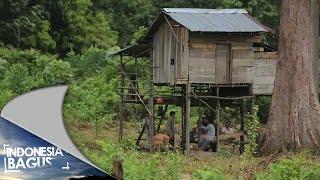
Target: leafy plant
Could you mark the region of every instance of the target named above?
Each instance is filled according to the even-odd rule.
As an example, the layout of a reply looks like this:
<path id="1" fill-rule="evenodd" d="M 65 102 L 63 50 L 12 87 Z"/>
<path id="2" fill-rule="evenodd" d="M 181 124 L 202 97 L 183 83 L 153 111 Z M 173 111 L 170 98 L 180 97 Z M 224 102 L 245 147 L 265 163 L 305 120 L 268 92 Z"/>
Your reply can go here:
<path id="1" fill-rule="evenodd" d="M 251 155 L 256 153 L 258 145 L 258 131 L 260 123 L 257 114 L 258 110 L 258 106 L 256 105 L 254 105 L 251 113 L 246 114 L 245 120 L 246 124 L 247 138 L 248 143 L 245 148 L 246 154 Z"/>
<path id="2" fill-rule="evenodd" d="M 112 164 L 114 160 L 119 159 L 123 160 L 124 175 L 125 179 L 142 180 L 157 179 L 164 180 L 168 179 L 170 180 L 179 179 L 181 175 L 182 168 L 184 165 L 183 156 L 179 154 L 175 153 L 153 153 L 153 154 L 141 152 L 127 147 L 128 143 L 132 146 L 132 141 L 125 141 L 120 144 L 114 143 L 110 141 L 97 141 L 98 144 L 102 146 L 102 151 L 97 153 L 93 153 L 85 148 L 85 154 L 91 159 L 99 166 L 108 171 L 106 172 L 112 172 Z"/>
<path id="3" fill-rule="evenodd" d="M 195 180 L 224 180 L 225 178 L 224 174 L 218 170 L 214 169 L 206 169 L 206 168 L 202 170 L 198 170 L 192 174 L 192 179 Z"/>
<path id="4" fill-rule="evenodd" d="M 297 157 L 293 159 L 291 159 L 285 158 L 278 161 L 278 162 L 270 164 L 269 167 L 269 172 L 265 173 L 259 173 L 256 175 L 256 179 L 259 180 L 271 180 L 275 179 L 280 180 L 285 180 L 289 179 L 293 180 L 295 179 L 310 180 L 320 179 L 320 166 L 307 160 L 305 157 Z"/>

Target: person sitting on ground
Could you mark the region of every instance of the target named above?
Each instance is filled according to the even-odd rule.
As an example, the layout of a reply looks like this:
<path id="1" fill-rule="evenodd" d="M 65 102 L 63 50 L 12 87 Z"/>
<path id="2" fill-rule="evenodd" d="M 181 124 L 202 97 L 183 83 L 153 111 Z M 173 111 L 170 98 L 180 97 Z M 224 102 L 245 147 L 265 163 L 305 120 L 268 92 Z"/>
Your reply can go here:
<path id="1" fill-rule="evenodd" d="M 205 138 L 201 144 L 200 142 L 200 149 L 204 151 L 208 151 L 210 147 L 210 145 L 214 143 L 215 139 L 215 128 L 213 124 L 209 122 L 209 120 L 205 118 L 202 121 L 202 122 L 204 126 L 205 127 L 201 127 L 206 131 Z"/>
<path id="2" fill-rule="evenodd" d="M 190 142 L 192 143 L 196 143 L 200 144 L 200 142 L 202 142 L 201 136 L 202 138 L 205 133 L 205 130 L 201 127 L 204 127 L 202 123 L 201 119 L 198 119 L 197 121 L 197 125 L 194 127 L 192 129 L 190 133 Z"/>
<path id="3" fill-rule="evenodd" d="M 223 133 L 221 134 L 232 134 L 233 133 L 233 129 L 231 128 L 229 123 L 225 122 L 223 127 L 222 128 L 221 132 Z"/>
<path id="4" fill-rule="evenodd" d="M 174 136 L 175 132 L 174 128 L 176 116 L 175 118 L 175 113 L 176 112 L 172 111 L 171 110 L 170 115 L 167 122 L 167 133 L 170 138 L 169 142 L 172 146 L 173 148 L 174 146 Z"/>
<path id="5" fill-rule="evenodd" d="M 229 133 L 226 126 L 223 126 L 221 131 L 223 135 L 224 134 L 228 134 Z"/>

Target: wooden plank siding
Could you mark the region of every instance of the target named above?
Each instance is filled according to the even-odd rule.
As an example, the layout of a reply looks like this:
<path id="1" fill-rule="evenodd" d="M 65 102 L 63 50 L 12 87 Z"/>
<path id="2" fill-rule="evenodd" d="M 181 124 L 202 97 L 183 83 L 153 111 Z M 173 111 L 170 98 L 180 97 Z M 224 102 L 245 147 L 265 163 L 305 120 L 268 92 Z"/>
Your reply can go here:
<path id="1" fill-rule="evenodd" d="M 153 71 L 154 75 L 153 79 L 155 83 L 175 83 L 177 77 L 183 78 L 187 77 L 187 71 L 185 70 L 182 71 L 182 68 L 187 69 L 184 64 L 185 63 L 181 59 L 183 58 L 183 54 L 186 50 L 180 45 L 187 46 L 185 42 L 188 42 L 188 40 L 183 41 L 179 40 L 179 44 L 169 24 L 163 23 L 155 33 L 153 37 L 153 64 L 156 68 L 155 67 Z M 179 26 L 179 28 L 173 27 L 173 28 L 178 36 L 178 38 L 188 38 L 188 34 L 184 32 L 178 32 L 182 30 L 179 29 L 186 29 Z M 171 60 L 173 60 L 175 64 L 171 65 Z"/>
<path id="2" fill-rule="evenodd" d="M 167 23 L 163 23 L 155 33 L 153 37 L 153 65 L 157 67 L 153 70 L 154 76 L 153 78 L 155 83 L 164 83 L 168 84 L 179 83 L 208 83 L 216 83 L 217 78 L 216 59 L 217 44 L 225 44 L 230 45 L 230 67 L 231 83 L 252 83 L 252 94 L 257 95 L 267 95 L 272 94 L 273 90 L 274 82 L 276 71 L 276 65 L 278 57 L 277 52 L 256 52 L 253 46 L 253 42 L 260 42 L 261 38 L 258 36 L 251 36 L 247 35 L 239 36 L 232 36 L 212 34 L 191 33 L 185 28 L 181 26 L 171 26 Z"/>
<path id="3" fill-rule="evenodd" d="M 177 59 L 181 61 L 180 73 L 177 79 L 188 79 L 189 71 L 189 30 L 183 27 L 180 27 L 179 30 L 180 30 L 179 37 L 180 47 L 180 51 L 181 57 L 177 57 L 179 58 Z"/>
<path id="4" fill-rule="evenodd" d="M 160 34 L 158 30 L 157 33 L 156 31 L 153 37 L 153 49 L 152 54 L 153 66 L 155 67 L 159 67 L 157 68 L 153 68 L 153 80 L 154 82 L 158 82 L 160 81 L 159 79 L 159 75 L 160 71 L 159 73 L 160 59 L 160 48 L 159 43 L 160 45 L 159 38 L 159 34 Z"/>
<path id="5" fill-rule="evenodd" d="M 215 72 L 216 70 L 215 77 L 215 83 L 220 84 L 227 84 L 231 83 L 231 75 L 232 71 L 231 58 L 232 60 L 231 53 L 231 45 L 227 43 L 217 43 L 215 47 L 216 47 L 215 54 L 216 52 L 215 63 Z"/>
<path id="6" fill-rule="evenodd" d="M 235 33 L 205 33 L 193 32 L 191 33 L 190 34 L 190 40 L 192 40 L 191 44 L 192 43 L 196 43 L 215 42 L 223 43 L 240 42 L 250 42 L 261 43 L 262 39 L 261 35 L 257 34 L 254 35 L 250 33 L 239 33 L 241 34 Z"/>
<path id="7" fill-rule="evenodd" d="M 253 45 L 254 44 L 251 42 L 233 42 L 232 45 L 232 83 L 252 83 L 253 81 L 253 77 L 254 57 L 254 52 L 250 50 Z"/>
<path id="8" fill-rule="evenodd" d="M 189 81 L 192 83 L 214 83 L 215 81 L 215 48 L 213 43 L 207 43 L 203 44 L 195 43 L 190 43 L 189 62 Z"/>
<path id="9" fill-rule="evenodd" d="M 276 66 L 278 59 L 278 53 L 276 52 L 255 52 L 254 67 L 254 73 L 253 71 L 254 77 L 254 82 L 252 88 L 252 93 L 255 95 L 271 95 L 273 92 L 274 84 L 276 73 Z"/>

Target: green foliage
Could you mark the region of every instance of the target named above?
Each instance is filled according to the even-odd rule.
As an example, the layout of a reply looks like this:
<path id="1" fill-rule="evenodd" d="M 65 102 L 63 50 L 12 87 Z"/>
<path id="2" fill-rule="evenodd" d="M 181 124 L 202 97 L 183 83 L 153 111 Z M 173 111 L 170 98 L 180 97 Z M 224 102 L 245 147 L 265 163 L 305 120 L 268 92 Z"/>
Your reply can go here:
<path id="1" fill-rule="evenodd" d="M 54 56 L 48 55 L 41 55 L 38 51 L 32 50 L 20 51 L 13 49 L 0 48 L 0 72 L 4 76 L 0 77 L 0 81 L 2 81 L 4 87 L 10 90 L 16 94 L 21 94 L 36 88 L 40 88 L 45 86 L 63 84 L 67 83 L 71 81 L 73 76 L 73 70 L 68 62 L 64 62 L 60 60 L 57 60 Z"/>
<path id="2" fill-rule="evenodd" d="M 147 28 L 143 26 L 140 26 L 137 31 L 136 30 L 132 36 L 130 44 L 136 44 L 136 43 L 140 38 L 144 36 L 147 30 Z"/>
<path id="3" fill-rule="evenodd" d="M 8 70 L 6 71 L 5 76 L 4 82 L 7 84 L 10 90 L 14 91 L 14 93 L 19 94 L 20 94 L 28 90 L 29 90 L 28 82 L 29 80 L 29 76 L 28 69 L 24 66 L 20 64 L 15 64 L 11 66 L 10 66 Z"/>
<path id="4" fill-rule="evenodd" d="M 70 63 L 71 65 L 76 71 L 75 73 L 76 79 L 80 79 L 84 77 L 85 76 L 89 76 L 95 74 L 100 71 L 105 67 L 106 63 L 106 56 L 107 52 L 105 50 L 94 48 L 90 48 L 82 54 L 68 53 L 67 56 L 64 60 Z M 109 66 L 108 65 L 109 70 L 113 73 L 115 73 L 113 69 Z M 106 76 L 110 78 L 115 77 L 113 76 Z M 115 60 L 111 60 L 109 61 L 113 61 Z"/>
<path id="5" fill-rule="evenodd" d="M 0 97 L 0 109 L 2 109 L 2 108 L 8 101 L 12 99 L 15 95 L 11 90 L 5 89 L 3 89 L 0 85 L 1 90 Z"/>
<path id="6" fill-rule="evenodd" d="M 0 101 L 0 108 L 2 108 L 5 103 L 12 99 L 15 96 L 26 92 L 36 88 L 40 88 L 50 84 L 49 81 L 45 80 L 44 72 L 46 68 L 50 65 L 50 62 L 54 62 L 58 61 L 52 56 L 48 55 L 42 55 L 38 52 L 33 50 L 23 51 L 19 51 L 14 49 L 0 48 L 0 86 L 1 90 Z M 61 73 L 65 75 L 65 72 L 61 72 Z"/>
<path id="7" fill-rule="evenodd" d="M 117 44 L 121 47 L 125 47 L 129 44 L 133 44 L 135 40 L 143 34 L 142 30 L 146 30 L 152 23 L 158 12 L 158 7 L 180 7 L 203 8 L 243 8 L 248 10 L 252 15 L 263 23 L 277 30 L 279 26 L 279 18 L 280 0 L 262 1 L 264 0 L 215 0 L 211 1 L 199 0 L 180 0 L 176 1 L 168 0 L 138 0 L 134 1 L 130 0 L 76 0 L 72 1 L 62 0 L 33 1 L 25 0 L 2 0 L 0 6 L 0 41 L 7 45 L 23 49 L 36 48 L 44 52 L 57 53 L 63 56 L 72 51 L 78 53 L 82 53 L 92 46 L 99 48 L 109 48 Z M 274 36 L 266 37 L 266 42 L 275 47 L 277 46 L 277 33 Z"/>
<path id="8" fill-rule="evenodd" d="M 156 9 L 150 0 L 134 0 L 136 1 L 128 0 L 107 0 L 103 2 L 106 12 L 110 12 L 110 22 L 112 22 L 111 27 L 119 33 L 118 40 L 118 45 L 121 47 L 125 47 L 130 43 L 132 38 L 132 34 L 137 31 L 140 26 L 147 27 L 151 24 L 155 16 Z"/>
<path id="9" fill-rule="evenodd" d="M 12 45 L 16 47 L 20 47 L 24 48 L 31 47 L 40 49 L 46 51 L 51 51 L 56 47 L 56 43 L 49 34 L 51 29 L 47 14 L 44 10 L 44 7 L 40 4 L 30 2 L 26 0 L 20 0 L 16 1 L 10 0 L 4 0 L 3 5 L 0 9 L 0 38 L 4 43 Z"/>
<path id="10" fill-rule="evenodd" d="M 258 137 L 258 131 L 260 123 L 257 114 L 258 110 L 258 106 L 256 105 L 254 105 L 251 113 L 246 114 L 245 121 L 246 125 L 244 126 L 246 127 L 247 139 L 248 143 L 245 148 L 246 154 L 251 155 L 256 153 L 258 145 L 257 139 Z"/>
<path id="11" fill-rule="evenodd" d="M 212 9 L 219 8 L 238 8 L 243 7 L 243 1 L 239 0 L 215 0 L 211 1 L 201 0 L 180 0 L 176 1 L 166 0 L 162 0 L 161 2 L 160 0 L 160 6 L 163 7 L 180 7 L 199 8 L 214 8 Z M 155 5 L 159 5 L 158 3 L 159 2 L 155 0 Z"/>
<path id="12" fill-rule="evenodd" d="M 222 111 L 221 112 L 221 119 L 222 119 L 221 121 L 226 123 L 230 123 L 230 125 L 234 127 L 236 125 L 240 124 L 240 117 L 239 108 L 233 108 L 227 107 L 223 107 Z"/>
<path id="13" fill-rule="evenodd" d="M 276 48 L 278 43 L 278 34 L 280 22 L 280 0 L 271 0 L 267 1 L 263 0 L 249 0 L 246 8 L 252 16 L 256 18 L 265 25 L 272 28 L 276 30 L 275 34 L 271 36 L 267 36 L 265 39 L 266 43 L 269 43 L 271 46 Z"/>
<path id="14" fill-rule="evenodd" d="M 271 103 L 271 97 L 260 97 L 255 100 L 257 101 L 255 101 L 259 108 L 259 109 L 257 114 L 260 120 L 261 125 L 262 124 L 266 124 L 268 119 L 269 111 Z"/>
<path id="15" fill-rule="evenodd" d="M 65 108 L 66 114 L 75 121 L 84 121 L 92 123 L 94 125 L 97 136 L 102 123 L 110 122 L 117 117 L 117 113 L 119 97 L 116 90 L 118 85 L 118 69 L 113 67 L 116 59 L 109 59 L 107 63 L 105 57 L 105 52 L 97 49 L 91 49 L 83 55 L 75 55 L 73 56 L 69 54 L 66 60 L 71 63 L 71 65 L 75 70 L 77 78 L 75 83 L 69 86 L 69 90 L 66 99 Z M 104 68 L 103 64 L 107 64 Z"/>
<path id="16" fill-rule="evenodd" d="M 125 145 L 104 141 L 97 142 L 102 146 L 102 152 L 97 153 L 93 153 L 88 150 L 85 150 L 85 154 L 96 164 L 108 172 L 112 172 L 112 162 L 117 159 L 121 159 L 123 161 L 124 175 L 124 179 L 143 180 L 156 179 L 165 180 L 170 179 L 168 180 L 180 179 L 181 173 L 182 168 L 184 164 L 183 157 L 182 155 L 173 153 L 154 153 L 152 154 L 139 152 L 135 150 L 125 149 Z M 125 140 L 125 144 L 129 143 Z"/>
<path id="17" fill-rule="evenodd" d="M 6 70 L 9 66 L 9 63 L 5 60 L 0 58 L 0 77 L 4 77 Z"/>
<path id="18" fill-rule="evenodd" d="M 116 106 L 116 102 L 118 101 L 118 97 L 115 91 L 116 80 L 112 80 L 106 84 L 105 77 L 101 76 L 91 77 L 76 85 L 71 85 L 67 97 L 65 106 L 67 111 L 77 120 L 91 122 L 98 126 L 97 122 L 98 123 L 104 121 L 104 122 L 112 120 L 117 115 L 115 110 Z"/>
<path id="19" fill-rule="evenodd" d="M 117 33 L 110 28 L 107 14 L 96 9 L 94 9 L 90 0 L 78 0 L 70 1 L 62 0 L 36 1 L 20 0 L 16 1 L 10 0 L 4 0 L 0 9 L 0 40 L 7 45 L 11 45 L 18 48 L 28 49 L 29 48 L 35 48 L 45 52 L 55 53 L 56 52 L 63 56 L 69 51 L 83 52 L 90 47 L 93 46 L 100 48 L 109 48 L 116 45 Z"/>
<path id="20" fill-rule="evenodd" d="M 225 158 L 234 156 L 234 152 L 233 154 L 232 152 L 227 150 L 222 147 L 220 147 L 218 153 L 217 151 L 217 156 L 220 157 L 221 157 Z"/>
<path id="21" fill-rule="evenodd" d="M 65 84 L 71 81 L 73 77 L 74 70 L 68 62 L 60 61 L 62 60 L 56 60 L 58 61 L 53 61 L 47 64 L 43 72 L 46 79 L 49 85 L 54 84 Z"/>
<path id="22" fill-rule="evenodd" d="M 65 109 L 67 117 L 75 121 L 85 121 L 93 124 L 97 135 L 102 126 L 101 123 L 110 122 L 116 118 L 118 106 L 117 103 L 119 98 L 116 91 L 118 83 L 118 69 L 114 68 L 117 59 L 111 59 L 107 62 L 105 55 L 106 51 L 94 48 L 90 48 L 87 52 L 82 55 L 75 55 L 69 54 L 65 60 L 58 59 L 54 56 L 41 54 L 37 51 L 33 50 L 19 51 L 14 49 L 0 48 L 0 81 L 2 92 L 0 96 L 0 103 L 1 107 L 12 98 L 17 95 L 27 92 L 33 89 L 54 85 L 69 84 L 69 90 L 66 98 Z"/>
<path id="23" fill-rule="evenodd" d="M 66 21 L 69 25 L 64 31 L 65 36 L 62 37 L 62 42 L 61 47 L 67 51 L 83 52 L 91 46 L 93 45 L 99 48 L 109 48 L 115 45 L 116 33 L 111 30 L 105 15 L 100 12 L 94 12 L 92 9 L 92 4 L 90 0 L 85 0 L 63 1 L 60 0 L 60 7 L 64 13 Z"/>
<path id="24" fill-rule="evenodd" d="M 269 172 L 265 173 L 259 173 L 256 175 L 256 179 L 259 180 L 271 180 L 275 179 L 280 180 L 289 180 L 287 179 L 293 180 L 297 179 L 308 180 L 312 180 L 319 179 L 320 177 L 320 166 L 317 164 L 311 162 L 305 157 L 297 157 L 294 159 L 288 159 L 286 158 L 282 159 L 275 163 L 271 163 L 269 166 Z"/>
<path id="25" fill-rule="evenodd" d="M 218 170 L 214 169 L 203 168 L 205 169 L 201 170 L 198 170 L 192 174 L 192 179 L 195 180 L 224 180 L 225 178 L 224 174 Z"/>

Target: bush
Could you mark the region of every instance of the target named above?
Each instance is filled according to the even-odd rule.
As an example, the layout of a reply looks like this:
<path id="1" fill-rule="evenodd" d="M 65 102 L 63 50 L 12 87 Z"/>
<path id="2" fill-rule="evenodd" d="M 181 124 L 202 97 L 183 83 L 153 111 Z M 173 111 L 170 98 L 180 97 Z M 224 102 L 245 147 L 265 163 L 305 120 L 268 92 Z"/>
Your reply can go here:
<path id="1" fill-rule="evenodd" d="M 192 174 L 192 179 L 195 180 L 224 180 L 225 178 L 224 174 L 218 170 L 214 169 L 205 169 L 201 170 L 198 170 Z"/>
<path id="2" fill-rule="evenodd" d="M 259 108 L 259 109 L 257 113 L 258 117 L 259 117 L 261 125 L 262 124 L 266 124 L 267 122 L 268 117 L 269 113 L 270 106 L 271 102 L 271 97 L 260 97 L 255 99 L 257 100 L 255 101 Z"/>
<path id="3" fill-rule="evenodd" d="M 74 75 L 74 71 L 75 71 L 68 62 L 65 62 L 60 60 L 56 60 L 51 62 L 45 67 L 43 72 L 48 84 L 51 85 L 66 84 L 71 81 Z"/>
<path id="4" fill-rule="evenodd" d="M 269 167 L 269 172 L 265 173 L 258 173 L 255 178 L 258 180 L 294 180 L 294 179 L 313 180 L 320 179 L 320 165 L 314 163 L 307 159 L 303 157 L 296 157 L 293 159 L 288 159 L 286 158 L 279 161 L 275 163 L 270 164 Z"/>
<path id="5" fill-rule="evenodd" d="M 247 133 L 248 144 L 246 146 L 245 150 L 247 155 L 252 155 L 256 154 L 258 145 L 258 130 L 260 123 L 259 124 L 259 119 L 257 115 L 258 110 L 259 110 L 257 105 L 254 105 L 251 113 L 246 114 L 245 119 L 245 125 Z"/>
<path id="6" fill-rule="evenodd" d="M 183 156 L 179 154 L 169 152 L 167 153 L 146 153 L 140 152 L 132 148 L 126 146 L 129 142 L 129 146 L 134 147 L 130 141 L 125 141 L 120 144 L 113 143 L 109 141 L 99 141 L 96 142 L 102 146 L 102 152 L 93 152 L 88 150 L 84 150 L 85 154 L 96 164 L 108 172 L 112 172 L 112 164 L 114 160 L 119 159 L 123 160 L 124 177 L 125 179 L 140 180 L 158 179 L 162 180 L 171 180 L 180 179 L 182 171 L 182 167 L 184 166 Z"/>

